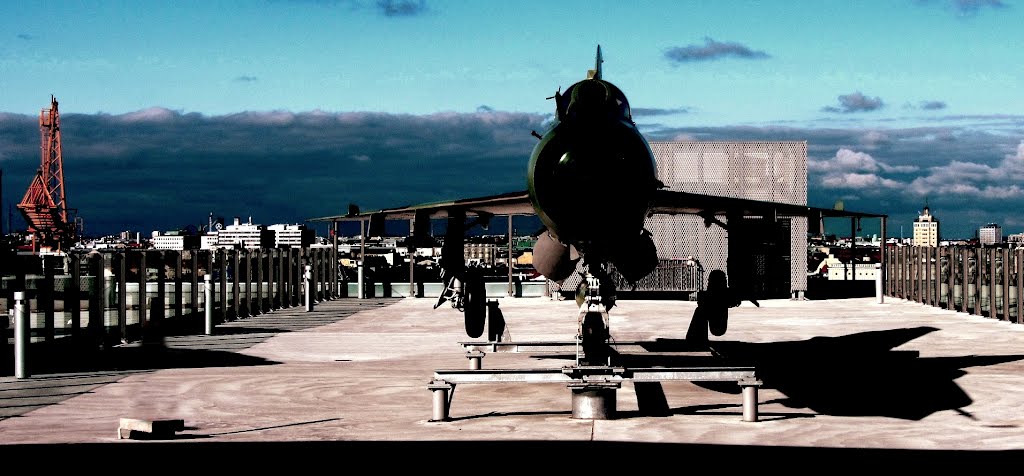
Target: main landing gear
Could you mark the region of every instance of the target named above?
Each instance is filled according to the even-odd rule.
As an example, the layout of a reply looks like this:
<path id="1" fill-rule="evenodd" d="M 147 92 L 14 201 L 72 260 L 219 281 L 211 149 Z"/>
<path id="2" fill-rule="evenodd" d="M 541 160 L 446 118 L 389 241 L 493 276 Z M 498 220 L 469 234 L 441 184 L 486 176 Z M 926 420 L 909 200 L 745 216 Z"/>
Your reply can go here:
<path id="1" fill-rule="evenodd" d="M 578 317 L 578 332 L 576 337 L 577 347 L 577 366 L 611 366 L 610 327 L 607 306 L 601 295 L 601 280 L 592 274 L 587 273 L 581 286 L 580 295 L 577 296 L 577 301 L 580 305 Z"/>

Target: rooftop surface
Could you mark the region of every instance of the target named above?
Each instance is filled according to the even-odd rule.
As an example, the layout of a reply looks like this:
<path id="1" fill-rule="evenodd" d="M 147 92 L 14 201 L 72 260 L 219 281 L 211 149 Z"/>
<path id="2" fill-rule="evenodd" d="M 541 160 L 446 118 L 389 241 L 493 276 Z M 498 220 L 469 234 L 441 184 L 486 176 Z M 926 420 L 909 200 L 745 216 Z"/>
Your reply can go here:
<path id="1" fill-rule="evenodd" d="M 391 464 L 461 461 L 507 461 L 536 450 L 574 462 L 589 448 L 593 458 L 703 455 L 727 463 L 743 464 L 743 458 L 829 457 L 855 464 L 876 456 L 927 459 L 930 463 L 1024 456 L 1024 325 L 974 316 L 889 297 L 879 304 L 875 297 L 827 300 L 769 300 L 732 309 L 727 334 L 710 338 L 710 349 L 727 361 L 753 365 L 762 384 L 757 394 L 758 421 L 745 421 L 740 387 L 733 382 L 622 382 L 611 419 L 574 418 L 571 392 L 564 383 L 507 383 L 459 384 L 451 394 L 448 421 L 432 421 L 433 396 L 428 384 L 438 369 L 469 369 L 470 362 L 461 343 L 476 340 L 465 336 L 461 312 L 428 298 L 340 299 L 318 303 L 311 312 L 295 307 L 219 325 L 213 335 L 170 336 L 162 346 L 115 347 L 105 359 L 56 361 L 28 378 L 0 376 L 0 455 L 23 455 L 39 449 L 48 454 L 110 455 L 119 458 L 173 449 L 176 455 L 270 455 L 273 450 L 331 461 L 343 449 L 348 458 L 368 458 L 381 449 L 396 457 Z M 646 343 L 645 361 L 670 366 L 716 363 L 712 354 L 690 353 L 683 339 L 697 303 L 688 301 L 621 300 L 608 312 L 613 339 Z M 578 310 L 574 301 L 543 298 L 497 298 L 508 342 L 573 341 Z M 484 352 L 482 369 L 555 369 L 575 364 L 573 349 L 537 348 L 511 352 Z M 171 438 L 158 440 L 118 439 L 119 420 L 183 420 L 183 428 Z"/>

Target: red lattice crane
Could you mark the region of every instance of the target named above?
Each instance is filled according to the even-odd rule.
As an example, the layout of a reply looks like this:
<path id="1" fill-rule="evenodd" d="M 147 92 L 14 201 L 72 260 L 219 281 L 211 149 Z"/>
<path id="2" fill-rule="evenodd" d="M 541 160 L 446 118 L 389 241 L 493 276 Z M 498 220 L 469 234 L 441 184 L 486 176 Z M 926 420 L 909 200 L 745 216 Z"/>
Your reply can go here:
<path id="1" fill-rule="evenodd" d="M 18 207 L 28 224 L 28 232 L 32 234 L 33 252 L 37 252 L 44 246 L 58 251 L 67 247 L 75 240 L 77 235 L 74 220 L 70 219 L 65 193 L 58 101 L 51 95 L 51 108 L 42 110 L 40 115 L 41 145 L 41 166 Z"/>

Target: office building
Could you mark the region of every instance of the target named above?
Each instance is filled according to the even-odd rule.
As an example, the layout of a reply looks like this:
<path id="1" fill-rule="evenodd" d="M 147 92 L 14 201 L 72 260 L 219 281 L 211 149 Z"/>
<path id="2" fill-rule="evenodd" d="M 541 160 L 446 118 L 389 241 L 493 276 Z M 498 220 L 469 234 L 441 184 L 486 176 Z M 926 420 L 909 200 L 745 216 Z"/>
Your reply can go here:
<path id="1" fill-rule="evenodd" d="M 228 225 L 217 233 L 217 248 L 246 248 L 253 249 L 274 247 L 275 236 L 273 231 L 264 229 L 263 225 L 252 224 L 251 216 L 248 223 L 241 223 L 239 217 L 235 217 L 232 225 Z"/>
<path id="2" fill-rule="evenodd" d="M 314 230 L 308 229 L 303 225 L 297 224 L 290 225 L 284 224 L 275 224 L 266 228 L 274 232 L 274 246 L 278 248 L 300 248 L 309 246 L 313 243 L 315 236 Z"/>
<path id="3" fill-rule="evenodd" d="M 930 214 L 929 206 L 925 206 L 922 212 L 914 222 L 912 244 L 915 246 L 923 246 L 934 247 L 938 246 L 939 240 L 939 220 Z"/>
<path id="4" fill-rule="evenodd" d="M 1001 228 L 998 224 L 990 223 L 981 227 L 978 233 L 979 243 L 982 245 L 996 245 L 1002 243 L 1002 233 Z"/>
<path id="5" fill-rule="evenodd" d="M 157 232 L 153 232 L 150 241 L 152 248 L 158 250 L 170 250 L 177 251 L 197 249 L 200 247 L 200 238 L 196 235 L 189 235 L 176 232 L 172 232 L 161 234 Z"/>

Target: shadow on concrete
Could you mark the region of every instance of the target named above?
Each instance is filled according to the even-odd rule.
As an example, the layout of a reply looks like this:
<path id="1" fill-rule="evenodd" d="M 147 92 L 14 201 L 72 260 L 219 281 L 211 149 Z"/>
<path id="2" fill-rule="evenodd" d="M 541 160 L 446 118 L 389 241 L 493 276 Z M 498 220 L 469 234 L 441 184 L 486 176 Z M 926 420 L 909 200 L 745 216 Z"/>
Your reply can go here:
<path id="1" fill-rule="evenodd" d="M 952 410 L 972 418 L 964 409 L 973 401 L 955 381 L 967 373 L 965 369 L 1024 360 L 1024 354 L 1002 355 L 975 355 L 948 357 L 920 357 L 918 351 L 896 349 L 907 343 L 937 330 L 931 326 L 866 332 L 834 337 L 817 337 L 800 341 L 754 343 L 731 341 L 709 341 L 709 355 L 686 355 L 703 348 L 682 339 L 659 339 L 642 345 L 650 353 L 616 354 L 612 364 L 635 368 L 651 367 L 753 366 L 765 389 L 775 389 L 786 396 L 774 402 L 793 408 L 805 408 L 820 414 L 839 416 L 880 416 L 911 420 L 920 420 L 936 412 Z M 668 408 L 655 386 L 642 386 L 636 389 L 639 403 L 647 403 L 644 415 L 691 413 L 693 409 Z M 734 382 L 694 382 L 695 385 L 722 393 L 741 394 L 741 388 Z M 573 361 L 574 355 L 534 355 L 535 358 Z M 683 355 L 666 355 L 675 352 Z"/>
<path id="2" fill-rule="evenodd" d="M 103 348 L 77 343 L 72 339 L 59 339 L 52 342 L 38 342 L 31 345 L 26 356 L 29 375 L 34 377 L 65 373 L 120 371 L 130 370 L 137 371 L 173 368 L 226 367 L 278 364 L 277 362 L 224 350 L 174 348 L 161 344 L 145 344 L 137 343 Z M 0 359 L 0 376 L 15 376 L 13 356 L 5 354 L 4 358 Z"/>
<path id="3" fill-rule="evenodd" d="M 728 363 L 754 366 L 764 388 L 776 389 L 786 396 L 778 402 L 792 408 L 806 408 L 821 414 L 844 416 L 882 416 L 910 420 L 920 420 L 936 412 L 954 410 L 970 417 L 963 409 L 973 401 L 954 380 L 966 374 L 967 368 L 995 365 L 1024 359 L 1024 354 L 1004 355 L 975 355 L 951 357 L 920 357 L 918 351 L 896 349 L 906 343 L 937 330 L 931 326 L 866 332 L 834 337 L 816 337 L 802 341 L 755 343 L 728 341 L 715 341 L 710 344 Z M 713 385 L 709 388 L 740 393 L 736 385 Z"/>

